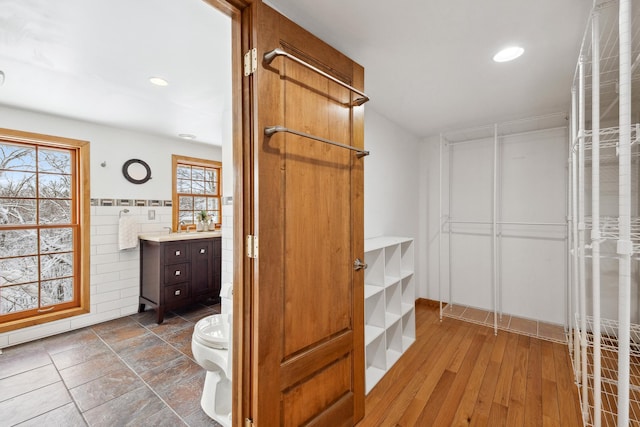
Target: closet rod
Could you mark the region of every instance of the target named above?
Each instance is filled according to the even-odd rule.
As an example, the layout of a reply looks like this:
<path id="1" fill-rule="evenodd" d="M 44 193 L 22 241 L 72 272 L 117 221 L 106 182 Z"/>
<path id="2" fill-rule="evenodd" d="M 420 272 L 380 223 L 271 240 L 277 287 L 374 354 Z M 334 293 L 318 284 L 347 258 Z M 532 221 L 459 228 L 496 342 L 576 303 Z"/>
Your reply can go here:
<path id="1" fill-rule="evenodd" d="M 555 112 L 557 113 L 552 113 L 497 123 L 495 123 L 468 128 L 458 129 L 450 129 L 442 132 L 445 142 L 451 142 L 455 143 L 457 141 L 448 141 L 447 138 L 451 138 L 460 134 L 467 134 L 482 131 L 488 131 L 491 133 L 485 134 L 484 138 L 493 138 L 494 125 L 497 124 L 499 128 L 537 121 L 545 120 L 555 117 L 562 117 L 567 120 L 567 112 Z M 562 126 L 557 126 L 552 128 L 536 129 L 529 131 L 524 131 L 499 134 L 501 137 L 514 135 L 518 135 L 564 128 L 567 126 Z M 463 141 L 470 140 L 466 136 Z M 476 140 L 480 138 L 472 138 Z"/>
<path id="2" fill-rule="evenodd" d="M 310 64 L 283 50 L 278 48 L 277 48 L 265 53 L 263 58 L 266 63 L 269 64 L 278 56 L 284 56 L 313 71 L 325 77 L 338 84 L 361 96 L 353 101 L 353 105 L 359 106 L 369 101 L 370 99 L 366 94 L 342 81 L 319 69 Z"/>
<path id="3" fill-rule="evenodd" d="M 326 139 L 313 135 L 290 129 L 282 126 L 271 126 L 269 127 L 265 127 L 264 132 L 265 136 L 271 136 L 276 133 L 281 132 L 289 133 L 318 141 L 350 150 L 356 151 L 358 159 L 370 154 L 369 151 L 362 150 L 356 147 L 351 146 L 340 143 Z"/>
<path id="4" fill-rule="evenodd" d="M 501 225 L 510 225 L 533 226 L 561 226 L 566 227 L 567 223 L 542 222 L 523 222 L 501 221 L 496 221 L 496 224 Z M 487 225 L 491 225 L 494 223 L 491 221 L 476 221 L 454 220 L 447 220 L 446 223 L 455 224 L 472 224 Z"/>
<path id="5" fill-rule="evenodd" d="M 504 138 L 535 134 L 559 130 L 567 129 L 567 126 L 552 127 L 554 128 L 539 129 L 527 131 L 508 133 L 498 134 L 499 138 L 505 139 Z M 482 137 L 464 140 L 456 141 L 447 141 L 445 145 L 457 145 L 470 144 L 489 141 L 489 139 L 493 139 L 492 135 Z M 508 143 L 508 141 L 504 141 L 502 142 Z"/>

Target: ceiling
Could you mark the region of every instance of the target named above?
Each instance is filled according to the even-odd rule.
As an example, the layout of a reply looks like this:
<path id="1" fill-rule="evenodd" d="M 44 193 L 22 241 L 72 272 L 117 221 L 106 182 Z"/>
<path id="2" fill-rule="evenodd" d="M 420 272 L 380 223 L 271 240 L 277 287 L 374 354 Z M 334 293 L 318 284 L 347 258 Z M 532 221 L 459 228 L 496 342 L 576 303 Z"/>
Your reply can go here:
<path id="1" fill-rule="evenodd" d="M 368 105 L 415 135 L 423 138 L 445 130 L 569 110 L 571 84 L 583 33 L 591 6 L 591 0 L 405 0 L 393 3 L 368 0 L 268 0 L 270 5 L 363 65 L 365 69 L 365 92 L 373 99 Z M 221 145 L 223 118 L 230 116 L 230 20 L 200 0 L 0 0 L 0 68 L 6 76 L 4 85 L 0 86 L 0 104 L 49 113 L 173 137 L 181 133 L 194 134 L 197 141 Z M 525 49 L 524 55 L 513 62 L 498 64 L 491 59 L 496 50 L 516 43 Z M 147 78 L 160 75 L 169 81 L 168 87 L 152 87 Z"/>
<path id="2" fill-rule="evenodd" d="M 194 134 L 197 141 L 221 145 L 223 132 L 222 119 L 230 117 L 231 89 L 231 19 L 200 0 L 0 0 L 0 68 L 5 74 L 5 83 L 0 88 L 0 104 L 53 114 L 175 138 L 180 134 Z M 160 76 L 170 83 L 165 88 L 149 84 L 149 77 Z"/>
<path id="3" fill-rule="evenodd" d="M 395 3 L 366 0 L 269 0 L 282 12 L 365 67 L 365 87 L 374 109 L 419 137 L 434 135 L 443 130 L 474 126 L 568 110 L 570 105 L 570 89 L 584 31 L 592 4 L 592 0 L 405 0 Z M 525 49 L 524 55 L 512 62 L 498 64 L 492 61 L 493 54 L 508 45 L 519 45 Z"/>

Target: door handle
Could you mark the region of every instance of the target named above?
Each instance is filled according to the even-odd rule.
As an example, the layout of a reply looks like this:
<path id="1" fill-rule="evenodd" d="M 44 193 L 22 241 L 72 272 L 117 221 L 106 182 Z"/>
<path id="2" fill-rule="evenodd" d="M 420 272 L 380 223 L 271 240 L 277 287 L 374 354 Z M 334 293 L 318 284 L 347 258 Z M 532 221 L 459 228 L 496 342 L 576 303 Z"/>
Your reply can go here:
<path id="1" fill-rule="evenodd" d="M 355 272 L 356 271 L 363 269 L 366 269 L 368 266 L 368 264 L 364 263 L 358 258 L 357 257 L 353 264 Z"/>

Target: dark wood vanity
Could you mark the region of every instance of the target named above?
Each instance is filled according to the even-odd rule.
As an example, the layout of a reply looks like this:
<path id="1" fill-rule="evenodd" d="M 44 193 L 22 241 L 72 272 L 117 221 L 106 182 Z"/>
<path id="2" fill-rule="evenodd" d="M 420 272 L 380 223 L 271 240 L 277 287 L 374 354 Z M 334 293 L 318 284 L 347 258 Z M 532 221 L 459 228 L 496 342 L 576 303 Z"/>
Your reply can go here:
<path id="1" fill-rule="evenodd" d="M 140 285 L 139 312 L 143 312 L 148 304 L 157 310 L 157 324 L 163 323 L 165 311 L 174 309 L 211 298 L 219 301 L 219 296 L 221 285 L 221 239 L 219 231 L 214 233 L 194 233 L 188 236 L 184 235 L 140 236 Z"/>

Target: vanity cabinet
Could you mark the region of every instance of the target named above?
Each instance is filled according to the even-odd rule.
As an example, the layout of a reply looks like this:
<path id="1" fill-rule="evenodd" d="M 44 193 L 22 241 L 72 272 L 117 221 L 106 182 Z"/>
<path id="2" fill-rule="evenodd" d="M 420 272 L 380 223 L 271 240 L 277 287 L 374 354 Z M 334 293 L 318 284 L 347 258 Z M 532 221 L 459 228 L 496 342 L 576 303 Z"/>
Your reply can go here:
<path id="1" fill-rule="evenodd" d="M 148 304 L 157 310 L 157 324 L 163 323 L 165 311 L 175 309 L 202 300 L 210 298 L 219 299 L 221 283 L 221 237 L 212 238 L 196 238 L 187 240 L 165 241 L 140 240 L 140 267 L 141 271 L 140 282 L 139 312 L 143 312 Z"/>

